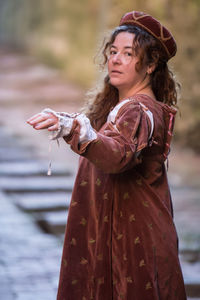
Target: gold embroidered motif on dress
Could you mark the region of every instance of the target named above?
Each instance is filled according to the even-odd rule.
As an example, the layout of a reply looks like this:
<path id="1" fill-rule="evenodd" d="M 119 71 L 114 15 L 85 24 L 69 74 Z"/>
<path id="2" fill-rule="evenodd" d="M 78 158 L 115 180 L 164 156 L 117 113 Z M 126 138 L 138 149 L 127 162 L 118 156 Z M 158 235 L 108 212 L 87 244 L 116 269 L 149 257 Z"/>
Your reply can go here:
<path id="1" fill-rule="evenodd" d="M 123 234 L 118 234 L 117 236 L 117 240 L 120 240 L 123 236 Z"/>
<path id="2" fill-rule="evenodd" d="M 150 282 L 148 282 L 145 287 L 146 290 L 153 288 L 152 287 Z"/>
<path id="3" fill-rule="evenodd" d="M 142 184 L 142 179 L 140 178 L 141 179 L 137 179 L 136 182 L 137 184 L 141 186 Z"/>
<path id="4" fill-rule="evenodd" d="M 103 254 L 100 254 L 97 256 L 97 260 L 102 261 L 103 259 Z"/>
<path id="5" fill-rule="evenodd" d="M 113 285 L 116 285 L 117 284 L 117 280 L 113 280 Z"/>
<path id="6" fill-rule="evenodd" d="M 151 223 L 149 224 L 148 225 L 149 229 L 153 230 L 153 224 Z"/>
<path id="7" fill-rule="evenodd" d="M 126 254 L 123 254 L 123 260 L 126 261 L 127 261 L 127 257 Z"/>
<path id="8" fill-rule="evenodd" d="M 140 238 L 138 237 L 136 237 L 134 241 L 134 244 L 139 244 L 140 242 Z"/>
<path id="9" fill-rule="evenodd" d="M 80 264 L 83 265 L 87 264 L 89 262 L 84 258 L 82 256 Z"/>
<path id="10" fill-rule="evenodd" d="M 125 194 L 124 192 L 123 198 L 124 200 L 129 199 L 129 193 L 127 191 Z"/>
<path id="11" fill-rule="evenodd" d="M 98 283 L 99 285 L 104 283 L 104 277 L 98 279 Z"/>
<path id="12" fill-rule="evenodd" d="M 80 224 L 84 226 L 86 225 L 87 221 L 84 217 L 81 219 L 81 220 Z"/>
<path id="13" fill-rule="evenodd" d="M 108 194 L 106 192 L 103 196 L 103 199 L 106 200 L 108 199 Z"/>
<path id="14" fill-rule="evenodd" d="M 131 277 L 127 277 L 127 279 L 126 277 L 127 283 L 133 283 L 133 281 Z"/>
<path id="15" fill-rule="evenodd" d="M 114 147 L 113 151 L 115 154 L 120 152 L 119 151 L 119 150 L 115 148 Z"/>
<path id="16" fill-rule="evenodd" d="M 116 262 L 117 258 L 114 254 L 113 257 L 113 261 Z"/>
<path id="17" fill-rule="evenodd" d="M 67 261 L 68 260 L 64 259 L 63 260 L 64 267 L 67 267 Z"/>
<path id="18" fill-rule="evenodd" d="M 119 297 L 120 295 L 120 299 L 125 299 L 124 296 L 124 294 L 120 293 Z"/>
<path id="19" fill-rule="evenodd" d="M 146 266 L 145 265 L 144 259 L 142 259 L 139 264 L 139 268 L 140 267 Z"/>
<path id="20" fill-rule="evenodd" d="M 89 242 L 91 244 L 95 243 L 95 239 L 90 239 Z"/>
<path id="21" fill-rule="evenodd" d="M 77 205 L 77 202 L 73 200 L 72 199 L 71 206 L 73 207 Z"/>
<path id="22" fill-rule="evenodd" d="M 71 242 L 70 243 L 70 244 L 75 246 L 77 243 L 75 238 L 72 238 Z"/>
<path id="23" fill-rule="evenodd" d="M 95 145 L 96 143 L 97 145 L 102 143 L 102 140 L 98 139 L 100 140 L 95 141 Z"/>
<path id="24" fill-rule="evenodd" d="M 131 216 L 130 214 L 129 221 L 131 222 L 135 221 L 135 215 L 133 213 Z"/>
<path id="25" fill-rule="evenodd" d="M 88 182 L 83 180 L 82 181 L 80 184 L 80 186 L 84 187 L 85 186 L 89 183 Z"/>
<path id="26" fill-rule="evenodd" d="M 98 178 L 97 177 L 96 184 L 98 186 L 102 185 L 101 184 L 101 180 Z"/>
<path id="27" fill-rule="evenodd" d="M 144 201 L 142 202 L 143 206 L 148 207 L 149 207 L 148 201 Z"/>
<path id="28" fill-rule="evenodd" d="M 105 216 L 104 218 L 104 222 L 108 222 L 108 216 Z"/>

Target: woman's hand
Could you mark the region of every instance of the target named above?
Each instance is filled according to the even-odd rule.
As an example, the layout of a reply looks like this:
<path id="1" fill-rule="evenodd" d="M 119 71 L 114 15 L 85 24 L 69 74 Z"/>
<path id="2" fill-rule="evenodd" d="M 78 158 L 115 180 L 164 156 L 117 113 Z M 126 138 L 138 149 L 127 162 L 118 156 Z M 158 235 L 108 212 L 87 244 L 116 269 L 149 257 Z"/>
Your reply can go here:
<path id="1" fill-rule="evenodd" d="M 27 120 L 27 123 L 31 125 L 34 129 L 39 130 L 44 129 L 48 129 L 48 131 L 54 131 L 59 129 L 59 119 L 55 115 L 51 113 L 42 112 L 33 116 Z"/>

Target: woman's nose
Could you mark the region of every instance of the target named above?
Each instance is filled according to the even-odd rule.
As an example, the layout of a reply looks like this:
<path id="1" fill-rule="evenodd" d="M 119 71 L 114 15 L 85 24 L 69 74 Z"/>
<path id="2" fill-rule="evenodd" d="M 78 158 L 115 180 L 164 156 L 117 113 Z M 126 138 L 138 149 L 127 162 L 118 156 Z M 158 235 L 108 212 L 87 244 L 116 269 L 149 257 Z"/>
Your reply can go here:
<path id="1" fill-rule="evenodd" d="M 113 63 L 121 63 L 121 54 L 120 53 L 116 53 L 113 57 Z"/>

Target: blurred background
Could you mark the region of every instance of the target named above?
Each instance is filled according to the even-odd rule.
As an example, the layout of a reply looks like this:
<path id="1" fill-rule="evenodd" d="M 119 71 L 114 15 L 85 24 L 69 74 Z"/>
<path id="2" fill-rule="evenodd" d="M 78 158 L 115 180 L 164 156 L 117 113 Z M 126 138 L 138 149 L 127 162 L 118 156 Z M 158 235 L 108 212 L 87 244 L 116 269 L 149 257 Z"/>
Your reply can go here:
<path id="1" fill-rule="evenodd" d="M 77 111 L 83 106 L 86 92 L 96 86 L 97 82 L 102 76 L 96 58 L 101 51 L 104 38 L 108 36 L 111 29 L 117 26 L 122 15 L 127 11 L 136 10 L 147 12 L 158 19 L 171 30 L 178 44 L 178 53 L 170 62 L 170 66 L 183 87 L 179 103 L 180 112 L 177 116 L 174 140 L 169 161 L 169 180 L 174 201 L 175 221 L 180 240 L 180 255 L 188 296 L 194 299 L 200 299 L 200 165 L 200 49 L 200 0 L 194 0 L 85 0 L 0 0 L 0 202 L 0 298 L 8 300 L 20 299 L 33 300 L 55 299 L 64 231 L 71 192 L 79 158 L 61 141 L 59 146 L 55 143 L 49 143 L 47 132 L 36 132 L 26 124 L 26 119 L 46 107 L 50 107 L 55 110 L 72 112 Z M 50 161 L 52 165 L 52 176 L 47 178 L 46 174 Z"/>
<path id="2" fill-rule="evenodd" d="M 182 118 L 177 121 L 176 139 L 182 142 L 184 146 L 188 146 L 200 153 L 200 133 L 198 129 L 200 124 L 200 88 L 199 84 L 200 68 L 200 54 L 199 50 L 200 30 L 200 21 L 199 17 L 200 7 L 200 0 L 156 0 L 152 1 L 134 0 L 124 0 L 123 2 L 116 0 L 79 0 L 73 1 L 59 0 L 55 1 L 51 0 L 37 0 L 33 1 L 29 0 L 0 0 L 0 42 L 2 46 L 10 46 L 10 49 L 19 49 L 38 58 L 42 62 L 61 71 L 63 76 L 74 83 L 79 85 L 85 89 L 93 86 L 95 81 L 98 76 L 98 71 L 93 59 L 98 52 L 102 45 L 102 38 L 107 35 L 107 31 L 118 25 L 118 22 L 123 13 L 132 9 L 145 11 L 151 14 L 160 20 L 173 32 L 178 45 L 178 54 L 170 63 L 182 85 L 182 94 L 180 103 Z"/>

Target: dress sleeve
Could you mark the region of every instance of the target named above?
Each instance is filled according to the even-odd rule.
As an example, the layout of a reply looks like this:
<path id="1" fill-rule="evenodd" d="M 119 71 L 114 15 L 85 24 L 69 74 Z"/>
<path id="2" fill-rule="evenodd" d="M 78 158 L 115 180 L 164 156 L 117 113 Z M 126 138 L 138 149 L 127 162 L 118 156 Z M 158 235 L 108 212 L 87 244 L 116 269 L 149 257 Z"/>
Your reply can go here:
<path id="1" fill-rule="evenodd" d="M 51 109 L 47 108 L 42 111 L 42 113 L 48 113 L 52 114 L 58 118 L 58 125 L 59 123 L 58 129 L 50 132 L 49 135 L 50 140 L 56 140 L 62 137 L 68 136 L 70 134 L 73 124 L 73 120 L 75 119 L 79 122 L 80 126 L 79 143 L 82 144 L 89 141 L 96 139 L 96 134 L 95 130 L 91 127 L 90 121 L 84 114 L 78 113 L 71 113 L 71 114 L 63 112 L 56 112 Z"/>
<path id="2" fill-rule="evenodd" d="M 80 133 L 80 125 L 75 119 L 71 133 L 68 137 L 64 138 L 68 144 L 70 144 L 73 151 L 85 157 L 98 167 L 98 168 L 107 173 L 119 173 L 131 168 L 135 165 L 141 163 L 141 150 L 149 145 L 149 135 L 151 131 L 147 115 L 143 110 L 140 104 L 136 102 L 132 102 L 125 105 L 120 109 L 116 117 L 115 122 L 107 122 L 97 134 L 96 139 L 80 145 L 78 142 Z"/>

